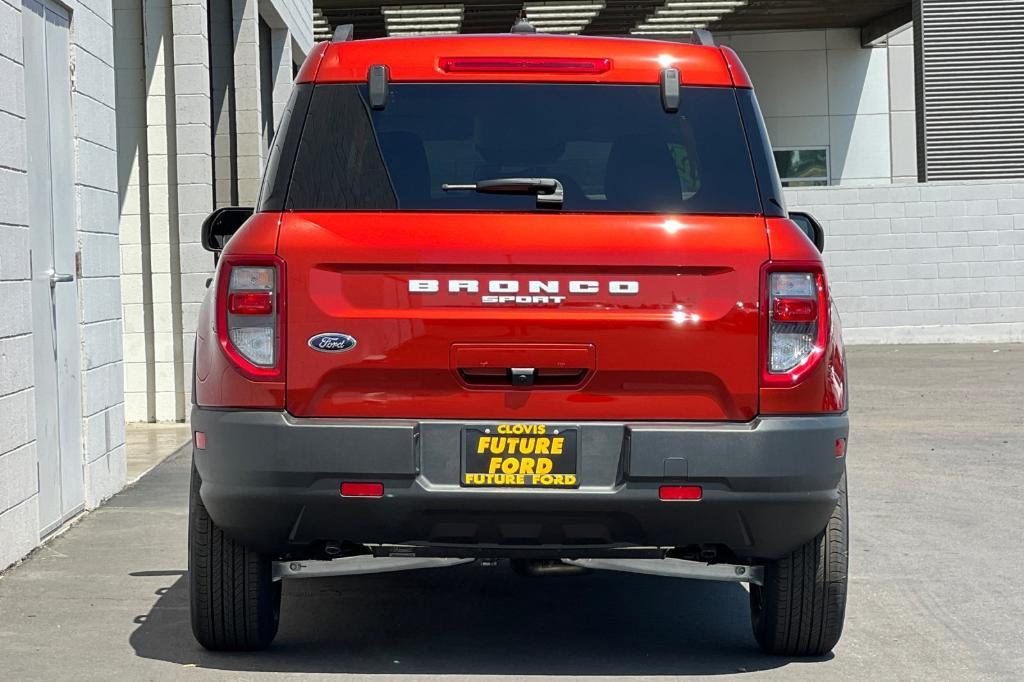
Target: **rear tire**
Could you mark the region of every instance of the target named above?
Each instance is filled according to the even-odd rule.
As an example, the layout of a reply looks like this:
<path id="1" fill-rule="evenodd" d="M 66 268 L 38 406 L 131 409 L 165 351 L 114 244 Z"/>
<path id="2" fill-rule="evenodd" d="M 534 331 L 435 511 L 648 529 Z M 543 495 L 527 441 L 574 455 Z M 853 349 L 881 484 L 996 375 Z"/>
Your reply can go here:
<path id="1" fill-rule="evenodd" d="M 250 550 L 226 536 L 211 519 L 199 495 L 200 477 L 193 463 L 190 496 L 189 525 L 189 582 L 191 625 L 196 640 L 207 649 L 217 651 L 251 651 L 265 649 L 271 644 L 278 630 L 281 596 L 281 582 L 272 580 L 272 564 L 270 558 Z"/>
<path id="2" fill-rule="evenodd" d="M 754 635 L 762 650 L 770 654 L 793 656 L 821 656 L 832 650 L 841 637 L 845 615 L 848 575 L 848 515 L 845 472 L 839 484 L 839 500 L 825 530 L 812 540 L 765 567 L 765 584 L 761 586 L 751 585 L 750 600 Z"/>

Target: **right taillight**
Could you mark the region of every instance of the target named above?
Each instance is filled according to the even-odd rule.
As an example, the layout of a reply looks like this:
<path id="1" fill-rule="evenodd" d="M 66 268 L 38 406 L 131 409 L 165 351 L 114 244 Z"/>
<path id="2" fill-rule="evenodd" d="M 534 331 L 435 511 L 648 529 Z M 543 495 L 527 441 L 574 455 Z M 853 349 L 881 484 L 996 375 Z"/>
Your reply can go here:
<path id="1" fill-rule="evenodd" d="M 284 263 L 275 256 L 229 256 L 222 257 L 218 276 L 217 315 L 217 334 L 224 352 L 240 372 L 249 379 L 270 381 L 282 379 L 284 363 Z"/>
<path id="2" fill-rule="evenodd" d="M 823 355 L 828 333 L 828 292 L 823 270 L 819 264 L 786 264 L 774 263 L 766 268 L 764 283 L 765 340 L 764 349 L 763 383 L 769 385 L 791 385 L 799 381 L 817 362 Z"/>

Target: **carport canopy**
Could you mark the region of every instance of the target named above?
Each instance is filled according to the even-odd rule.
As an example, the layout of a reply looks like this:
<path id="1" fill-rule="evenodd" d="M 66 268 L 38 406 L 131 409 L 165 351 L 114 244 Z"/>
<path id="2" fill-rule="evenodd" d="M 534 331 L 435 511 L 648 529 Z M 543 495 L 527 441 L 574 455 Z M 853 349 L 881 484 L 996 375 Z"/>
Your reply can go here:
<path id="1" fill-rule="evenodd" d="M 327 39 L 338 25 L 353 24 L 356 40 L 386 36 L 449 33 L 507 33 L 518 17 L 524 16 L 542 32 L 593 35 L 640 35 L 684 39 L 696 28 L 708 28 L 714 31 L 861 28 L 863 44 L 869 45 L 912 20 L 912 3 L 907 0 L 515 0 L 467 0 L 461 3 L 450 0 L 412 0 L 404 5 L 390 0 L 314 0 L 314 22 L 318 40 Z"/>

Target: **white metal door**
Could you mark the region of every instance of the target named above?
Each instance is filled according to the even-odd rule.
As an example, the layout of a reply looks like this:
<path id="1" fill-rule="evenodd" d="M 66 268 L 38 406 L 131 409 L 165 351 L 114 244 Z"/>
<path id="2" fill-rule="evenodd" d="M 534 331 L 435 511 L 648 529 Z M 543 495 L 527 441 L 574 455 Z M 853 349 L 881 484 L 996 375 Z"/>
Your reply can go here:
<path id="1" fill-rule="evenodd" d="M 76 272 L 76 248 L 69 42 L 70 17 L 66 9 L 48 0 L 23 0 L 23 19 L 30 234 L 32 258 L 32 297 L 40 525 L 45 535 L 84 507 L 84 478 L 81 441 L 80 359 Z"/>

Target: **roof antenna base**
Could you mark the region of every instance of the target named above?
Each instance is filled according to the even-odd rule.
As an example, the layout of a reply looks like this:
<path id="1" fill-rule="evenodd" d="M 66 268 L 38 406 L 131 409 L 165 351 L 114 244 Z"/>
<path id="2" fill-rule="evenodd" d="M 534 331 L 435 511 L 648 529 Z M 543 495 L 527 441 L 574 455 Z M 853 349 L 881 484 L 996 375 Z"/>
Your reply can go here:
<path id="1" fill-rule="evenodd" d="M 511 29 L 511 33 L 516 34 L 537 34 L 537 28 L 530 24 L 524 16 L 520 16 L 512 27 Z"/>
<path id="2" fill-rule="evenodd" d="M 354 28 L 354 24 L 344 24 L 336 27 L 331 40 L 332 43 L 339 43 L 351 41 L 353 38 Z"/>

